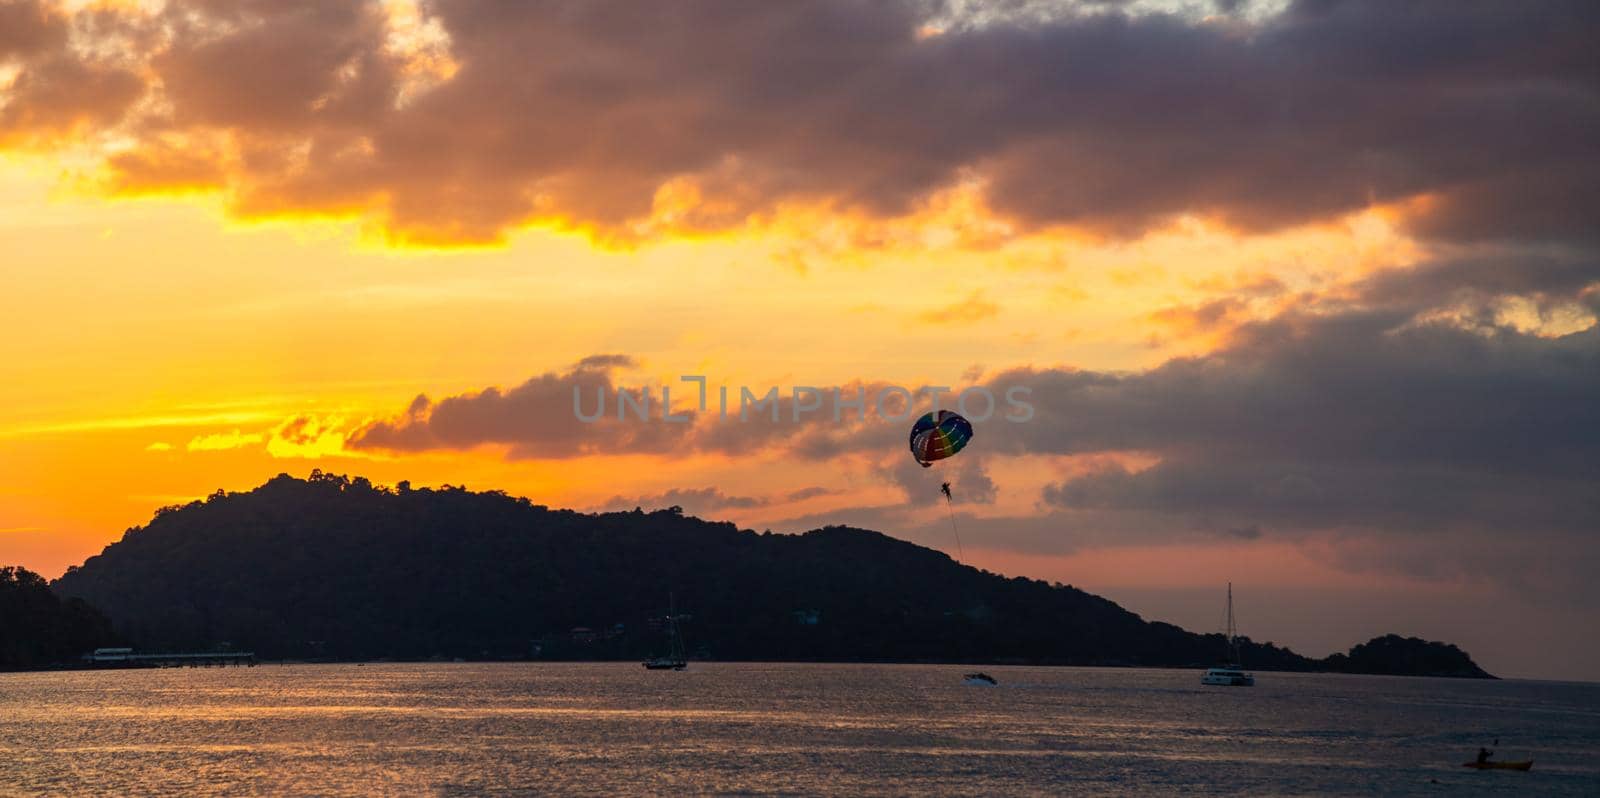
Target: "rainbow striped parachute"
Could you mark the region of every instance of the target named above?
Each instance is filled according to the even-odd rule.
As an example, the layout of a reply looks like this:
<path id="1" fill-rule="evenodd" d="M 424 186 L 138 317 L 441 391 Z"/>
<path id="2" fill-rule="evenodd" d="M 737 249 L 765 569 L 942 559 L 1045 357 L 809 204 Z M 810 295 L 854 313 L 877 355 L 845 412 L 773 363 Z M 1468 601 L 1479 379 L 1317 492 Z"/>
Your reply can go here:
<path id="1" fill-rule="evenodd" d="M 952 411 L 942 410 L 925 414 L 916 421 L 910 432 L 910 449 L 917 462 L 924 467 L 930 467 L 933 462 L 952 456 L 961 450 L 973 438 L 973 429 L 967 419 Z"/>

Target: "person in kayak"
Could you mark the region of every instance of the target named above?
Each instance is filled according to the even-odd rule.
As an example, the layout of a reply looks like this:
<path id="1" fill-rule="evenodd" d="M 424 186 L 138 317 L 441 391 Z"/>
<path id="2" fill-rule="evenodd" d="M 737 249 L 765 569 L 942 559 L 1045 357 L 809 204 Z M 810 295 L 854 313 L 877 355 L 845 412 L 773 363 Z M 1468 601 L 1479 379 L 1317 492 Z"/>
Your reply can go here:
<path id="1" fill-rule="evenodd" d="M 1480 746 L 1476 759 L 1477 764 L 1487 764 L 1494 753 L 1493 750 L 1485 748 Z M 1496 739 L 1493 744 L 1498 746 L 1498 739 Z"/>

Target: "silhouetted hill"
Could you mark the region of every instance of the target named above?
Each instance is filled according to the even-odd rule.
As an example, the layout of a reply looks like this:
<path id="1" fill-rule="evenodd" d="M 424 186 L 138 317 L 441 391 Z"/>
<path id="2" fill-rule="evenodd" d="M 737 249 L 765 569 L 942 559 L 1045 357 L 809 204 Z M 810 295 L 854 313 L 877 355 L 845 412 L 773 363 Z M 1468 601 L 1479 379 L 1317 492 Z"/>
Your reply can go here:
<path id="1" fill-rule="evenodd" d="M 1493 678 L 1479 667 L 1465 652 L 1453 645 L 1422 640 L 1414 637 L 1406 638 L 1390 634 L 1353 647 L 1348 654 L 1335 654 L 1324 660 L 1329 670 L 1355 673 L 1452 677 Z"/>
<path id="2" fill-rule="evenodd" d="M 0 669 L 32 667 L 75 660 L 83 653 L 114 641 L 110 621 L 79 599 L 61 600 L 41 576 L 20 567 L 0 567 Z"/>
<path id="3" fill-rule="evenodd" d="M 549 509 L 503 493 L 380 487 L 366 481 L 314 472 L 310 481 L 280 475 L 254 490 L 166 509 L 57 581 L 57 590 L 104 608 L 120 630 L 146 648 L 203 648 L 225 641 L 269 657 L 394 658 L 523 658 L 537 649 L 546 658 L 634 658 L 660 648 L 659 618 L 674 592 L 690 649 L 721 659 L 1006 661 L 1179 666 L 1210 664 L 1225 649 L 1221 635 L 1198 635 L 1135 615 L 1104 599 L 1067 586 L 997 575 L 958 564 L 942 553 L 865 530 L 831 527 L 800 535 L 760 534 L 670 511 L 591 514 Z M 1246 642 L 1244 660 L 1252 668 L 1307 670 L 1324 666 L 1280 647 Z"/>

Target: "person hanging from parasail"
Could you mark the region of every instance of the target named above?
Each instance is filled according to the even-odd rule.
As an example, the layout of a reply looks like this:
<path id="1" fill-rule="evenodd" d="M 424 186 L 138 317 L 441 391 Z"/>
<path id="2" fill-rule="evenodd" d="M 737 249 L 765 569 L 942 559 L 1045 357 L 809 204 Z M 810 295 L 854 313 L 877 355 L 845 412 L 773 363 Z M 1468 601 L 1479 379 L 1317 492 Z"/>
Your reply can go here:
<path id="1" fill-rule="evenodd" d="M 925 414 L 916 421 L 911 429 L 909 443 L 911 452 L 921 467 L 928 468 L 935 462 L 952 456 L 961 451 L 973 437 L 973 430 L 969 421 L 959 414 L 948 410 L 940 410 Z M 953 495 L 950 481 L 943 481 L 940 486 L 940 492 L 946 500 L 957 548 L 957 559 L 965 559 L 953 510 Z"/>

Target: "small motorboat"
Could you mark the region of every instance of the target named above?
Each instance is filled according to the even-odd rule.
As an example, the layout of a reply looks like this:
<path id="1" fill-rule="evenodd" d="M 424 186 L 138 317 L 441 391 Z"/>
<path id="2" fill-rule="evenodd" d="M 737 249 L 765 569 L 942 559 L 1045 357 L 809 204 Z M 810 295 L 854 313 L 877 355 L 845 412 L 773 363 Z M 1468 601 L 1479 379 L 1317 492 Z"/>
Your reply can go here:
<path id="1" fill-rule="evenodd" d="M 686 669 L 687 664 L 685 660 L 669 657 L 658 657 L 646 660 L 642 663 L 643 667 L 648 670 L 682 670 Z"/>
<path id="2" fill-rule="evenodd" d="M 1530 771 L 1533 765 L 1533 760 L 1523 761 L 1476 761 L 1463 763 L 1462 767 L 1484 770 L 1503 770 Z"/>
<path id="3" fill-rule="evenodd" d="M 982 672 L 964 674 L 964 684 L 971 686 L 997 686 L 998 682 L 994 677 Z"/>

